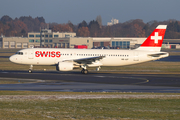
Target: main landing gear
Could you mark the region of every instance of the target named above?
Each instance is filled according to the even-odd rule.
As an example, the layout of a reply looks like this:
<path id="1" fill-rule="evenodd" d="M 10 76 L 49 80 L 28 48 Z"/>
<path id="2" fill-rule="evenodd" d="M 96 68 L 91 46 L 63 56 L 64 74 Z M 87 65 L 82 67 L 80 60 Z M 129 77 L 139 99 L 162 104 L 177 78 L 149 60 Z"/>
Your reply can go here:
<path id="1" fill-rule="evenodd" d="M 29 71 L 27 72 L 32 73 L 33 65 L 30 65 Z"/>
<path id="2" fill-rule="evenodd" d="M 80 67 L 82 68 L 81 72 L 83 74 L 88 74 L 87 65 L 84 65 Z"/>
<path id="3" fill-rule="evenodd" d="M 81 72 L 83 74 L 88 74 L 88 70 L 86 69 L 82 69 Z"/>
<path id="4" fill-rule="evenodd" d="M 83 65 L 85 66 L 81 66 L 82 70 L 81 71 L 82 74 L 88 74 L 87 66 Z M 101 67 L 100 66 L 96 68 L 96 71 L 99 71 Z"/>

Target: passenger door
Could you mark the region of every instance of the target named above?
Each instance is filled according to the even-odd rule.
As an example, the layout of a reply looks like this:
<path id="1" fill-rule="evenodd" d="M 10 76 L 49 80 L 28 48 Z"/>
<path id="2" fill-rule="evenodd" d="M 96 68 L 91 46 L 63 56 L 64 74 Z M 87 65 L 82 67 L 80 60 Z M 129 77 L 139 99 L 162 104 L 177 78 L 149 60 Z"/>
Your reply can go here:
<path id="1" fill-rule="evenodd" d="M 139 61 L 139 53 L 138 52 L 134 52 L 134 59 L 132 60 L 136 61 Z"/>
<path id="2" fill-rule="evenodd" d="M 34 57 L 34 50 L 29 50 L 28 53 L 28 57 L 29 59 L 33 59 Z"/>

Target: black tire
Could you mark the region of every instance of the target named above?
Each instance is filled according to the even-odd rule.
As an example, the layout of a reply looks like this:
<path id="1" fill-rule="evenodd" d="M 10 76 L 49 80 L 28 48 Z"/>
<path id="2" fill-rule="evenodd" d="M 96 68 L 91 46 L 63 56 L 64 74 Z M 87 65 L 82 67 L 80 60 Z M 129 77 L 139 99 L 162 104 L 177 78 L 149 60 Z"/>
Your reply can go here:
<path id="1" fill-rule="evenodd" d="M 83 70 L 82 68 L 81 73 L 84 74 L 84 69 Z"/>
<path id="2" fill-rule="evenodd" d="M 84 70 L 84 74 L 88 74 L 88 70 Z"/>
<path id="3" fill-rule="evenodd" d="M 31 73 L 32 73 L 32 70 L 30 68 L 28 72 Z"/>

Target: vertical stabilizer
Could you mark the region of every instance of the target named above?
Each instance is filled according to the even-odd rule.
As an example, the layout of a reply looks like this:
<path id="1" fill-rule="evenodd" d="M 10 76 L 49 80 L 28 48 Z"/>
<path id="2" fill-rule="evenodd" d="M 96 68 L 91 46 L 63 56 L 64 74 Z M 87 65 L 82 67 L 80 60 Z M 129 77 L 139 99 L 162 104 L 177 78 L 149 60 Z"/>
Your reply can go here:
<path id="1" fill-rule="evenodd" d="M 150 35 L 143 43 L 140 47 L 135 50 L 153 51 L 157 51 L 157 52 L 161 50 L 161 48 L 163 41 L 165 33 L 167 26 L 168 25 L 158 25 L 156 28 Z"/>

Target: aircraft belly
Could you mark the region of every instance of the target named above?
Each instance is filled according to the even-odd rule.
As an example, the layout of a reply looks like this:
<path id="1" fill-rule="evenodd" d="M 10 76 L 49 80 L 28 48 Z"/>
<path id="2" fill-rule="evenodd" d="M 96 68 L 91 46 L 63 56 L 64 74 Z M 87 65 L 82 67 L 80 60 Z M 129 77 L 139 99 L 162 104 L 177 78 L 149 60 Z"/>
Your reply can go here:
<path id="1" fill-rule="evenodd" d="M 51 65 L 55 64 L 55 58 L 39 58 L 35 60 L 35 64 L 40 65 Z"/>
<path id="2" fill-rule="evenodd" d="M 142 62 L 139 58 L 139 61 L 134 61 L 134 58 L 133 57 L 125 58 L 117 58 L 113 57 L 115 58 L 107 58 L 102 61 L 103 66 L 122 66 L 134 64 L 139 63 L 141 61 Z"/>
<path id="3" fill-rule="evenodd" d="M 39 65 L 54 65 L 55 63 L 55 59 L 53 58 L 39 58 L 29 59 L 27 58 L 23 60 L 22 64 L 26 64 Z"/>
<path id="4" fill-rule="evenodd" d="M 121 66 L 122 63 L 121 62 L 120 58 L 108 57 L 110 58 L 103 59 L 102 62 L 103 66 Z"/>

